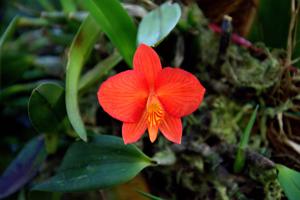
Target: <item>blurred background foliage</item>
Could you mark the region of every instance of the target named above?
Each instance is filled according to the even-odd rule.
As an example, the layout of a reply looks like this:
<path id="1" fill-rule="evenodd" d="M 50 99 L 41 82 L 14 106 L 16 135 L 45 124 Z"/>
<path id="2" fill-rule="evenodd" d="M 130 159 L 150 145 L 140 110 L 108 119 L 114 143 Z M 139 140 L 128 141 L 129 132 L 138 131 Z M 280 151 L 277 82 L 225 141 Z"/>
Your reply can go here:
<path id="1" fill-rule="evenodd" d="M 31 188 L 46 188 L 56 192 L 47 194 L 50 199 L 134 199 L 157 198 L 151 194 L 167 199 L 285 199 L 299 199 L 299 179 L 290 179 L 299 176 L 300 164 L 299 158 L 300 108 L 300 15 L 292 16 L 292 1 L 282 0 L 187 0 L 177 1 L 181 9 L 181 17 L 176 27 L 177 20 L 168 22 L 164 27 L 167 37 L 156 38 L 154 43 L 164 65 L 179 66 L 195 74 L 207 89 L 204 102 L 194 114 L 183 119 L 184 133 L 182 145 L 173 145 L 161 137 L 155 144 L 151 144 L 146 136 L 136 144 L 143 153 L 134 146 L 125 147 L 119 139 L 101 135 L 106 134 L 120 137 L 121 123 L 108 116 L 98 105 L 96 93 L 101 82 L 111 75 L 129 68 L 135 41 L 144 42 L 154 33 L 161 30 L 154 25 L 157 21 L 145 21 L 143 31 L 138 30 L 141 19 L 164 2 L 159 0 L 123 0 L 122 5 L 133 21 L 125 22 L 123 10 L 117 1 L 92 1 L 88 3 L 78 0 L 12 0 L 0 2 L 0 65 L 1 69 L 0 118 L 0 170 L 3 174 L 0 179 L 0 198 L 13 194 L 9 199 L 39 199 L 47 193 L 28 193 Z M 59 188 L 52 182 L 43 182 L 54 176 L 54 180 L 60 180 L 62 172 L 76 167 L 76 162 L 86 165 L 98 172 L 105 169 L 92 160 L 96 153 L 109 157 L 107 162 L 115 163 L 114 167 L 133 169 L 119 176 L 109 175 L 116 178 L 109 182 L 92 182 L 78 186 L 86 189 L 102 188 L 104 184 L 119 185 L 108 189 L 77 193 L 70 181 L 66 181 L 66 188 Z M 233 31 L 231 44 L 226 45 L 226 38 L 230 32 L 220 33 L 225 13 L 232 17 Z M 82 142 L 74 143 L 78 134 L 84 139 L 86 134 L 91 140 L 88 146 Z M 130 182 L 123 184 L 146 166 L 151 166 Z M 164 5 L 173 10 L 174 20 L 179 16 L 178 7 Z M 118 165 L 118 161 L 126 163 L 129 159 L 132 165 Z M 76 46 L 82 33 L 84 42 Z M 135 38 L 135 33 L 149 35 Z M 233 165 L 240 165 L 241 170 L 234 170 Z M 154 160 L 163 166 L 153 167 Z M 99 173 L 96 177 L 100 180 L 105 173 Z M 92 19 L 88 21 L 87 13 L 91 12 Z M 121 156 L 115 155 L 115 151 L 124 152 Z M 89 171 L 79 170 L 85 176 Z M 295 2 L 295 8 L 299 8 L 299 1 Z M 238 161 L 237 157 L 244 159 L 245 163 Z M 113 26 L 101 26 L 107 22 Z M 292 17 L 294 28 L 290 29 Z M 72 193 L 61 194 L 64 190 Z M 82 121 L 82 126 L 74 126 Z M 73 89 L 72 95 L 65 99 Z M 152 24 L 154 29 L 147 30 Z M 105 19 L 105 13 L 111 17 Z M 74 114 L 68 110 L 79 112 Z M 90 28 L 84 29 L 84 24 Z M 101 149 L 106 144 L 108 148 Z"/>

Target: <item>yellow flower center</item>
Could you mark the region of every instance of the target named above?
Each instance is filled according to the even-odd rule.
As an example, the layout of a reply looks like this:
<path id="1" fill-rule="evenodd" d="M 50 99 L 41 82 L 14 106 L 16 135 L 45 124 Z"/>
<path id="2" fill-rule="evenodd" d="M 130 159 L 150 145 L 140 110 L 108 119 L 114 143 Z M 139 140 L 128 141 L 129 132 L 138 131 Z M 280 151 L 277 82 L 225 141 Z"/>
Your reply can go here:
<path id="1" fill-rule="evenodd" d="M 150 95 L 147 102 L 147 121 L 149 137 L 151 142 L 154 142 L 157 137 L 158 133 L 158 130 L 159 126 L 163 119 L 164 115 L 164 110 L 161 104 L 158 99 L 155 95 Z"/>

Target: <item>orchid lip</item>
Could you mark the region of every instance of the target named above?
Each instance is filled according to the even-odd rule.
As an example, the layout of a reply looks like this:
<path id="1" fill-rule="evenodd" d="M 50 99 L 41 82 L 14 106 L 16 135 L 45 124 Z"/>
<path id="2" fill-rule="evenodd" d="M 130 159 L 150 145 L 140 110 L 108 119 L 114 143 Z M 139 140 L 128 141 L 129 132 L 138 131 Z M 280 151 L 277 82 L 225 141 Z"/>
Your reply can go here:
<path id="1" fill-rule="evenodd" d="M 148 98 L 146 109 L 147 113 L 147 123 L 149 136 L 151 141 L 154 142 L 157 137 L 159 125 L 160 125 L 164 117 L 165 113 L 165 112 L 160 102 L 156 96 L 155 94 L 151 93 Z"/>

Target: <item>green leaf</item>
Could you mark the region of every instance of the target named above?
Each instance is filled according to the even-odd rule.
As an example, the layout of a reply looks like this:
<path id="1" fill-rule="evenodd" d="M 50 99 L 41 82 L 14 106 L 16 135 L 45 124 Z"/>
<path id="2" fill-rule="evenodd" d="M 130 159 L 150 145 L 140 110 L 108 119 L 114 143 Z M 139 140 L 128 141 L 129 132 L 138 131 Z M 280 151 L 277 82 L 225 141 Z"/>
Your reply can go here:
<path id="1" fill-rule="evenodd" d="M 100 189 L 109 187 L 126 182 L 134 177 L 144 168 L 152 164 L 152 160 L 144 154 L 134 145 L 125 145 L 122 139 L 114 136 L 101 135 L 93 137 L 90 143 L 78 142 L 72 145 L 68 150 L 59 169 L 58 173 L 47 181 L 39 184 L 34 187 L 33 190 L 59 192 L 83 191 Z"/>
<path id="2" fill-rule="evenodd" d="M 138 28 L 138 44 L 142 43 L 146 44 L 150 46 L 153 46 L 165 38 L 172 30 L 175 27 L 179 20 L 181 15 L 181 11 L 180 6 L 176 3 L 172 4 L 171 2 L 166 2 L 154 10 L 148 13 L 142 20 Z"/>
<path id="3" fill-rule="evenodd" d="M 101 28 L 109 38 L 111 41 L 119 51 L 129 66 L 132 66 L 133 55 L 135 51 L 136 47 L 136 28 L 131 18 L 123 8 L 118 0 L 90 0 L 85 2 L 86 6 Z"/>
<path id="4" fill-rule="evenodd" d="M 65 95 L 63 87 L 57 84 L 53 83 L 43 83 L 33 90 L 29 100 L 28 107 L 28 111 L 31 122 L 38 132 L 43 133 L 52 133 L 56 131 L 61 125 L 63 121 L 66 116 L 65 102 L 64 95 Z"/>
<path id="5" fill-rule="evenodd" d="M 85 128 L 82 120 L 80 114 L 78 102 L 78 87 L 80 74 L 83 66 L 91 51 L 93 46 L 98 38 L 100 33 L 100 29 L 91 16 L 88 16 L 84 21 L 78 31 L 72 43 L 69 54 L 68 59 L 66 77 L 66 103 L 67 113 L 70 121 L 74 129 L 81 139 L 87 142 L 87 136 Z"/>
<path id="6" fill-rule="evenodd" d="M 253 126 L 255 122 L 256 117 L 259 106 L 257 105 L 254 111 L 251 116 L 249 121 L 243 133 L 239 146 L 237 150 L 237 155 L 234 164 L 234 171 L 235 173 L 239 173 L 243 168 L 245 163 L 245 148 L 247 147 L 249 140 L 251 131 Z"/>
<path id="7" fill-rule="evenodd" d="M 290 200 L 299 200 L 300 196 L 300 172 L 294 170 L 287 167 L 283 165 L 277 164 L 276 166 L 279 172 L 277 177 L 280 184 L 283 189 L 285 194 L 288 198 Z"/>

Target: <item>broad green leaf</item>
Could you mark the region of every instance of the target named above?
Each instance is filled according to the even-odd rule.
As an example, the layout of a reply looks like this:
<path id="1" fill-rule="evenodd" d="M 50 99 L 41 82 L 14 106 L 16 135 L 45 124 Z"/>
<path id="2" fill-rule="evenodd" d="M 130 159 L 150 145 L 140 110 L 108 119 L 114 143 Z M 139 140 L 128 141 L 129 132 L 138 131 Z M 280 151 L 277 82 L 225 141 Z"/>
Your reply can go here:
<path id="1" fill-rule="evenodd" d="M 64 97 L 65 93 L 63 87 L 57 84 L 53 83 L 42 83 L 38 87 L 34 89 L 30 97 L 28 105 L 28 111 L 31 122 L 38 132 L 43 133 L 52 133 L 56 131 L 61 125 L 63 121 L 66 116 L 65 101 Z"/>
<path id="2" fill-rule="evenodd" d="M 46 157 L 46 153 L 44 145 L 44 138 L 41 136 L 34 138 L 26 144 L 22 150 L 0 177 L 0 199 L 4 198 L 12 194 L 23 187 L 23 186 L 35 176 L 42 163 L 43 163 Z"/>
<path id="3" fill-rule="evenodd" d="M 133 55 L 135 51 L 136 47 L 136 28 L 131 18 L 123 8 L 118 0 L 89 0 L 84 3 L 93 17 L 94 17 L 98 24 L 118 50 L 125 60 L 128 65 L 132 66 Z"/>
<path id="4" fill-rule="evenodd" d="M 290 200 L 299 200 L 300 198 L 300 172 L 294 170 L 287 167 L 283 165 L 278 164 L 276 166 L 279 172 L 278 175 L 278 180 L 280 184 L 283 189 L 285 194 L 288 198 Z"/>
<path id="5" fill-rule="evenodd" d="M 173 4 L 169 2 L 166 2 L 154 10 L 148 13 L 142 20 L 138 28 L 138 37 L 137 39 L 139 44 L 142 43 L 146 44 L 150 46 L 153 46 L 158 43 L 166 37 L 172 30 L 175 27 L 179 20 L 181 15 L 181 11 L 180 6 L 176 3 Z"/>
<path id="6" fill-rule="evenodd" d="M 118 52 L 114 52 L 113 54 L 104 60 L 100 62 L 92 69 L 82 76 L 79 83 L 79 88 L 80 92 L 84 91 L 95 84 L 99 82 L 104 75 L 106 74 L 122 60 L 122 58 Z"/>
<path id="7" fill-rule="evenodd" d="M 68 150 L 65 156 L 58 172 L 55 176 L 46 181 L 35 186 L 32 190 L 59 192 L 83 191 L 100 189 L 109 187 L 126 182 L 134 177 L 144 168 L 152 164 L 152 160 L 144 154 L 134 145 L 125 145 L 122 139 L 114 136 L 101 135 L 93 137 L 90 143 L 80 142 L 74 143 Z"/>
<path id="8" fill-rule="evenodd" d="M 237 150 L 237 155 L 234 164 L 234 171 L 235 173 L 239 173 L 243 168 L 245 163 L 245 148 L 247 147 L 249 140 L 251 131 L 253 126 L 255 122 L 256 117 L 259 106 L 257 105 L 254 111 L 251 116 L 249 121 L 243 133 L 239 146 Z"/>
<path id="9" fill-rule="evenodd" d="M 100 29 L 98 25 L 90 15 L 84 21 L 78 31 L 72 43 L 68 57 L 67 69 L 66 76 L 66 103 L 67 113 L 70 121 L 74 129 L 81 139 L 87 142 L 87 136 L 85 128 L 82 120 L 80 114 L 78 102 L 78 91 L 79 79 L 82 68 L 91 51 L 93 46 L 98 38 L 100 33 Z"/>

